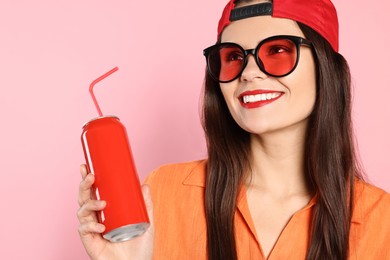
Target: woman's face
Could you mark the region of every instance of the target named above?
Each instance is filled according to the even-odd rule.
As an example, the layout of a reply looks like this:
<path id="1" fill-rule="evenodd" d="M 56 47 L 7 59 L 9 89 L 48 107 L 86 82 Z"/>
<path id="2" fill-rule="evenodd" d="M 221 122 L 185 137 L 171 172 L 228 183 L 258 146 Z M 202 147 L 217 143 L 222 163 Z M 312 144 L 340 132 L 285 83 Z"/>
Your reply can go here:
<path id="1" fill-rule="evenodd" d="M 220 87 L 230 112 L 237 123 L 245 130 L 251 133 L 259 135 L 285 130 L 301 130 L 305 132 L 308 118 L 312 111 L 315 102 L 316 92 L 315 62 L 310 47 L 303 45 L 300 48 L 300 56 L 298 64 L 295 70 L 290 74 L 286 76 L 278 78 L 266 75 L 259 68 L 256 63 L 255 58 L 251 55 L 247 56 L 248 61 L 246 66 L 240 77 L 233 81 L 228 83 L 220 83 Z M 221 42 L 233 42 L 239 44 L 245 49 L 252 49 L 256 47 L 260 41 L 271 36 L 280 35 L 289 35 L 305 37 L 296 22 L 288 19 L 274 18 L 270 16 L 258 16 L 233 22 L 225 28 L 221 36 Z M 265 92 L 269 94 L 267 98 L 272 97 L 266 102 L 250 102 L 251 95 Z M 243 98 L 247 102 L 249 99 L 249 103 L 243 103 Z"/>

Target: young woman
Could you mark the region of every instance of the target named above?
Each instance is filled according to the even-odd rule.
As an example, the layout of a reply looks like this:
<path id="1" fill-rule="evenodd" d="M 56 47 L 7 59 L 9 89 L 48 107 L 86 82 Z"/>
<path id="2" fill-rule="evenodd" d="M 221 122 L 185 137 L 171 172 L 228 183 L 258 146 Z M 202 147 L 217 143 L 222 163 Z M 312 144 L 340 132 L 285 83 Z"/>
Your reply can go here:
<path id="1" fill-rule="evenodd" d="M 208 146 L 208 159 L 194 162 L 163 166 L 148 176 L 143 190 L 152 225 L 144 235 L 127 242 L 111 243 L 101 237 L 104 227 L 96 221 L 96 211 L 103 210 L 106 202 L 93 200 L 90 195 L 94 177 L 81 167 L 83 179 L 80 185 L 79 202 L 80 237 L 91 259 L 326 259 L 390 259 L 390 195 L 383 191 L 364 182 L 357 166 L 353 144 L 351 113 L 350 75 L 347 63 L 338 52 L 338 23 L 336 11 L 330 0 L 285 0 L 263 1 L 231 0 L 224 10 L 219 24 L 217 44 L 204 50 L 207 62 L 203 108 L 203 120 Z"/>

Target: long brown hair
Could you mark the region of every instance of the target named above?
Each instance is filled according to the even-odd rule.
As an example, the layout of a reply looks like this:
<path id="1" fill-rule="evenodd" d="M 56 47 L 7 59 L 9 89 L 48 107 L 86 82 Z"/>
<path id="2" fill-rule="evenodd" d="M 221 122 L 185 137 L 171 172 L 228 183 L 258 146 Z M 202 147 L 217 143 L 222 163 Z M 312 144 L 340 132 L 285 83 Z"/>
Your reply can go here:
<path id="1" fill-rule="evenodd" d="M 348 255 L 350 226 L 352 210 L 354 178 L 362 178 L 358 170 L 354 147 L 351 118 L 351 79 L 348 65 L 343 56 L 333 50 L 329 43 L 315 31 L 305 25 L 298 23 L 306 38 L 312 41 L 314 48 L 313 52 L 316 62 L 317 95 L 314 109 L 309 119 L 306 141 L 305 154 L 305 175 L 312 189 L 316 192 L 318 199 L 314 207 L 311 228 L 311 240 L 306 259 L 346 259 Z M 237 259 L 234 231 L 234 216 L 237 195 L 245 175 L 250 171 L 250 134 L 239 127 L 232 117 L 223 98 L 218 82 L 214 81 L 206 72 L 203 105 L 203 126 L 206 137 L 208 153 L 207 174 L 205 196 L 205 206 L 207 222 L 207 238 L 208 258 L 212 260 L 223 260 Z"/>

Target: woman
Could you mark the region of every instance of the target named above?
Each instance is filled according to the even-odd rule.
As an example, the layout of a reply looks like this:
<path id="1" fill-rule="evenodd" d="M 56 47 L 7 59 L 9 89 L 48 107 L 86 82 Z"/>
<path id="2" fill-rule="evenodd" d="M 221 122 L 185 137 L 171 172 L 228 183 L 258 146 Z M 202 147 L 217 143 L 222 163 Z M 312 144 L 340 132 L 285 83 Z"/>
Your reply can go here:
<path id="1" fill-rule="evenodd" d="M 105 228 L 96 222 L 95 212 L 104 209 L 105 203 L 90 198 L 93 176 L 81 168 L 83 179 L 80 185 L 79 204 L 80 236 L 91 259 L 152 259 L 232 259 L 390 259 L 388 242 L 390 238 L 390 195 L 364 182 L 357 166 L 353 144 L 351 121 L 350 75 L 347 63 L 338 52 L 338 24 L 336 12 L 330 0 L 285 0 L 263 1 L 231 0 L 224 10 L 219 24 L 217 44 L 204 50 L 207 61 L 203 108 L 203 121 L 208 147 L 208 160 L 164 166 L 149 175 L 142 189 L 153 224 L 144 235 L 130 241 L 112 244 L 99 235 Z"/>

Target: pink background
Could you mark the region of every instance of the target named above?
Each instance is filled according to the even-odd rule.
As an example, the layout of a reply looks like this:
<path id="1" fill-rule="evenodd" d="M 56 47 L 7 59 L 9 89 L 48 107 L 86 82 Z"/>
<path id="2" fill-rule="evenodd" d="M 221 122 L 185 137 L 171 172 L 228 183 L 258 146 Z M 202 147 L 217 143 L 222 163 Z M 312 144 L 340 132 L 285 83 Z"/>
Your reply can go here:
<path id="1" fill-rule="evenodd" d="M 202 54 L 203 48 L 213 44 L 216 38 L 216 25 L 226 1 L 124 1 L 120 0 L 48 1 L 2 0 L 0 8 L 0 88 L 1 133 L 0 138 L 1 172 L 0 195 L 2 199 L 0 220 L 1 240 L 0 259 L 87 259 L 77 233 L 78 223 L 76 216 L 79 179 L 79 164 L 84 162 L 80 140 L 82 124 L 97 115 L 88 92 L 88 86 L 91 81 L 115 66 L 121 69 L 95 88 L 103 113 L 118 115 L 127 127 L 139 173 L 142 179 L 153 169 L 161 164 L 198 159 L 206 156 L 202 131 L 199 118 L 199 99 L 205 64 Z M 390 140 L 389 103 L 390 85 L 388 80 L 390 55 L 389 47 L 390 5 L 384 0 L 369 2 L 365 0 L 346 1 L 336 0 L 335 4 L 339 11 L 342 53 L 350 63 L 355 90 L 354 107 L 354 119 L 361 158 L 370 181 L 390 192 Z"/>

